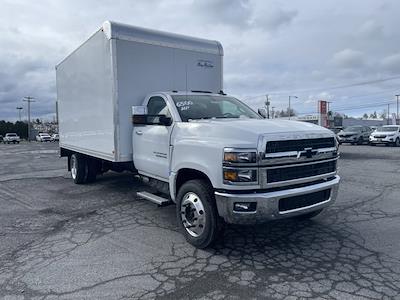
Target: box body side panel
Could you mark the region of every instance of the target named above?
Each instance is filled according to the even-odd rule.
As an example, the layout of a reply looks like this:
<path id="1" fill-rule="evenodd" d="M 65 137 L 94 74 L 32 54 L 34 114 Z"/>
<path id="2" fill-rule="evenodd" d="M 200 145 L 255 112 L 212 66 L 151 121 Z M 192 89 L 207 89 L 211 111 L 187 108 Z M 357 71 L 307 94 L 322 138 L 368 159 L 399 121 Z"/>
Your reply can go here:
<path id="1" fill-rule="evenodd" d="M 102 31 L 99 31 L 58 66 L 56 71 L 57 81 L 57 94 L 59 109 L 60 147 L 66 148 L 115 162 L 114 116 L 113 95 L 113 80 L 111 50 L 111 44 Z"/>

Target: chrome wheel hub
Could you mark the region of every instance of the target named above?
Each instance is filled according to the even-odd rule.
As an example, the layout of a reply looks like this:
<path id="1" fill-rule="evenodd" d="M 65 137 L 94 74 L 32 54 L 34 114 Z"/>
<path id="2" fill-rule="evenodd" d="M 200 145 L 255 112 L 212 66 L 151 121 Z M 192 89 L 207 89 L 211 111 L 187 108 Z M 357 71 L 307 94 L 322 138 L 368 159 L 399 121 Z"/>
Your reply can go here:
<path id="1" fill-rule="evenodd" d="M 206 217 L 203 204 L 199 196 L 193 192 L 189 192 L 184 195 L 181 205 L 180 210 L 182 223 L 185 229 L 191 236 L 196 237 L 200 236 L 203 232 L 205 228 Z"/>
<path id="2" fill-rule="evenodd" d="M 77 164 L 75 156 L 71 156 L 71 175 L 73 179 L 76 179 L 77 173 Z"/>

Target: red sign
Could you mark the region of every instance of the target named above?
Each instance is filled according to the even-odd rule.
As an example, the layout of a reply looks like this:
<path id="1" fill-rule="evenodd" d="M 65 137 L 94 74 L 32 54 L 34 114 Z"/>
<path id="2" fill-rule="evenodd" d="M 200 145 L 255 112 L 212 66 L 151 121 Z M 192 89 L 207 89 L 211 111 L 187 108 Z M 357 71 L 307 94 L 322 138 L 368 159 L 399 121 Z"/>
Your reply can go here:
<path id="1" fill-rule="evenodd" d="M 320 100 L 319 103 L 319 113 L 322 114 L 327 114 L 327 101 L 324 101 Z"/>

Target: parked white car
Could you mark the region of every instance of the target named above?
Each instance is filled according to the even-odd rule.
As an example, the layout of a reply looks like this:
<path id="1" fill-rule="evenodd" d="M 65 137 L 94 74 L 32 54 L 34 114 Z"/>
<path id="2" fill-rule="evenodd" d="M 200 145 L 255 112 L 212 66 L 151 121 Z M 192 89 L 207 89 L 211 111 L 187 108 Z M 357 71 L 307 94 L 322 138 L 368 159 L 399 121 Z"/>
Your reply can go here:
<path id="1" fill-rule="evenodd" d="M 53 134 L 51 137 L 51 141 L 56 142 L 60 141 L 59 140 L 59 134 Z"/>
<path id="2" fill-rule="evenodd" d="M 36 137 L 36 141 L 41 142 L 50 142 L 51 140 L 51 136 L 47 133 L 39 133 Z"/>
<path id="3" fill-rule="evenodd" d="M 5 137 L 3 138 L 3 142 L 8 144 L 12 143 L 16 144 L 14 143 L 20 143 L 20 137 L 15 133 L 6 133 Z"/>
<path id="4" fill-rule="evenodd" d="M 369 141 L 371 145 L 381 144 L 385 144 L 389 145 L 390 144 L 399 147 L 400 145 L 400 125 L 387 125 L 377 128 L 370 136 Z"/>

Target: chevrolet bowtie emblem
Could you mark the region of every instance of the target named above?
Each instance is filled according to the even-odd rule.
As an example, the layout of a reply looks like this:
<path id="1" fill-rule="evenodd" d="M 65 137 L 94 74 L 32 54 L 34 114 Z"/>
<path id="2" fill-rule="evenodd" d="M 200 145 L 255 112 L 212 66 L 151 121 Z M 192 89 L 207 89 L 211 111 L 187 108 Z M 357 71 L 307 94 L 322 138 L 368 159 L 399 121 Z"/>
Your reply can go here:
<path id="1" fill-rule="evenodd" d="M 312 148 L 304 148 L 304 150 L 302 151 L 298 151 L 297 155 L 297 159 L 301 159 L 299 158 L 304 155 L 305 156 L 308 158 L 312 158 L 313 153 Z"/>

